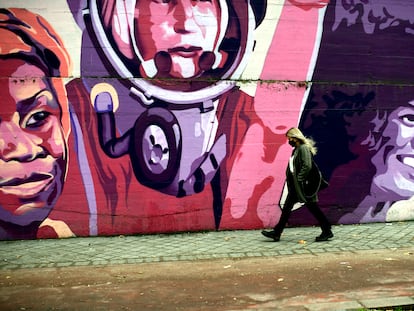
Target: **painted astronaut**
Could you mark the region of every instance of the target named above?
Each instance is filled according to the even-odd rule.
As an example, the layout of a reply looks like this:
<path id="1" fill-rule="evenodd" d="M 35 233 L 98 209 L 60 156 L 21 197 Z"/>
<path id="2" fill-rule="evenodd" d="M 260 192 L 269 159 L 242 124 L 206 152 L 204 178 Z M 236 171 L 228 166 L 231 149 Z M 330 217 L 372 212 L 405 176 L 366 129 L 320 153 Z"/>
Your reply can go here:
<path id="1" fill-rule="evenodd" d="M 181 0 L 177 1 L 124 1 L 106 0 L 104 1 L 89 1 L 84 14 L 87 31 L 82 50 L 82 75 L 84 83 L 90 91 L 91 99 L 98 117 L 99 137 L 101 147 L 109 157 L 116 158 L 129 154 L 135 175 L 141 184 L 167 194 L 179 197 L 201 192 L 216 177 L 214 194 L 220 202 L 225 194 L 226 178 L 230 166 L 225 162 L 234 155 L 237 142 L 242 139 L 251 117 L 240 116 L 242 110 L 254 113 L 252 107 L 253 99 L 237 89 L 234 80 L 240 77 L 254 45 L 253 31 L 265 16 L 266 1 L 247 2 L 226 0 L 202 1 Z M 107 83 L 101 83 L 104 76 L 119 77 Z M 221 176 L 216 175 L 220 167 L 225 170 Z M 235 119 L 232 114 L 239 114 L 239 120 Z M 99 45 L 102 50 L 94 48 Z"/>

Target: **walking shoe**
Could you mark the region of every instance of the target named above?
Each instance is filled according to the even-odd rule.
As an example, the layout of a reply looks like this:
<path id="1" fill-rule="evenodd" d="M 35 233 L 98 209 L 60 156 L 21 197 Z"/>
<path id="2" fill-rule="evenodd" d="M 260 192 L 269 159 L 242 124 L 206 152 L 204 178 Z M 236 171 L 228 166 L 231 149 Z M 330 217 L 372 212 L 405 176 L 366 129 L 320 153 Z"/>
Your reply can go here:
<path id="1" fill-rule="evenodd" d="M 328 241 L 328 239 L 333 238 L 334 234 L 333 236 L 332 230 L 331 232 L 330 230 L 326 232 L 322 232 L 319 236 L 318 235 L 315 239 L 316 242 Z"/>
<path id="2" fill-rule="evenodd" d="M 264 230 L 260 233 L 262 233 L 262 235 L 268 238 L 270 238 L 274 240 L 276 242 L 278 242 L 280 239 L 280 235 L 276 234 L 274 230 L 270 231 L 266 231 Z"/>

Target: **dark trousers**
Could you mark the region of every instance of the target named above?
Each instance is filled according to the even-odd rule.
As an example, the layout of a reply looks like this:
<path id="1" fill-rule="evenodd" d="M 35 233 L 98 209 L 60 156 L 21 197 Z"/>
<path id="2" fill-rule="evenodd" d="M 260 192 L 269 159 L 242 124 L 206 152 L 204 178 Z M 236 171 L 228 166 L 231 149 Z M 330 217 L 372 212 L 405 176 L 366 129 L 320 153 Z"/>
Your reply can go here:
<path id="1" fill-rule="evenodd" d="M 280 219 L 278 223 L 274 228 L 274 230 L 277 235 L 281 235 L 287 223 L 292 211 L 294 204 L 298 201 L 295 195 L 292 195 L 289 193 L 285 202 Z M 321 228 L 323 232 L 331 231 L 331 225 L 329 221 L 323 213 L 319 207 L 318 202 L 306 202 L 306 206 L 312 214 L 318 221 Z"/>

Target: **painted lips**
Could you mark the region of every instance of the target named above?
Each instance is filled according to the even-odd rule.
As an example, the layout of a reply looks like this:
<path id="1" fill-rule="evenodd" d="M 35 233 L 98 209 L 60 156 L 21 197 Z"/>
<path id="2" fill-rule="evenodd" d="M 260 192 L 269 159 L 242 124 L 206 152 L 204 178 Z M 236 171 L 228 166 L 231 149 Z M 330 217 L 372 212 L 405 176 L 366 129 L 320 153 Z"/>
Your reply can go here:
<path id="1" fill-rule="evenodd" d="M 54 178 L 53 174 L 45 173 L 36 173 L 27 178 L 14 178 L 10 179 L 0 182 L 0 190 L 5 194 L 13 195 L 17 196 L 21 198 L 30 198 L 35 196 L 46 189 L 52 182 Z"/>
<path id="2" fill-rule="evenodd" d="M 189 47 L 177 47 L 169 49 L 168 52 L 171 54 L 176 54 L 183 57 L 192 57 L 199 53 L 202 50 L 201 47 L 196 47 L 193 46 Z"/>
<path id="3" fill-rule="evenodd" d="M 414 155 L 398 155 L 396 159 L 405 165 L 414 168 Z"/>

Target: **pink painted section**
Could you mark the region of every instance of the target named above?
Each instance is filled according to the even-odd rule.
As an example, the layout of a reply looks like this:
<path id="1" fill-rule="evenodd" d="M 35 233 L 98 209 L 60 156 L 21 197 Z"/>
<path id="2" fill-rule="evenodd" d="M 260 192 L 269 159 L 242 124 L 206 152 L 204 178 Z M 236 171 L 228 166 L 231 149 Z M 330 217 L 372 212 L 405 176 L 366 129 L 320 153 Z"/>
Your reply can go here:
<path id="1" fill-rule="evenodd" d="M 285 179 L 285 170 L 291 151 L 291 147 L 287 145 L 284 134 L 290 127 L 297 126 L 305 90 L 304 84 L 291 83 L 283 82 L 284 83 L 259 84 L 255 97 L 255 111 L 265 127 L 253 126 L 248 129 L 245 139 L 233 168 L 227 198 L 232 220 L 240 219 L 247 213 L 249 208 L 254 208 L 256 216 L 262 221 L 264 227 L 273 226 L 280 217 L 280 210 L 278 206 Z M 305 10 L 291 5 L 286 5 L 283 10 L 268 53 L 260 79 L 264 80 L 305 81 L 308 72 L 315 43 L 318 25 L 318 9 Z M 250 175 L 248 182 L 240 182 Z M 249 184 L 248 189 L 245 184 Z"/>

